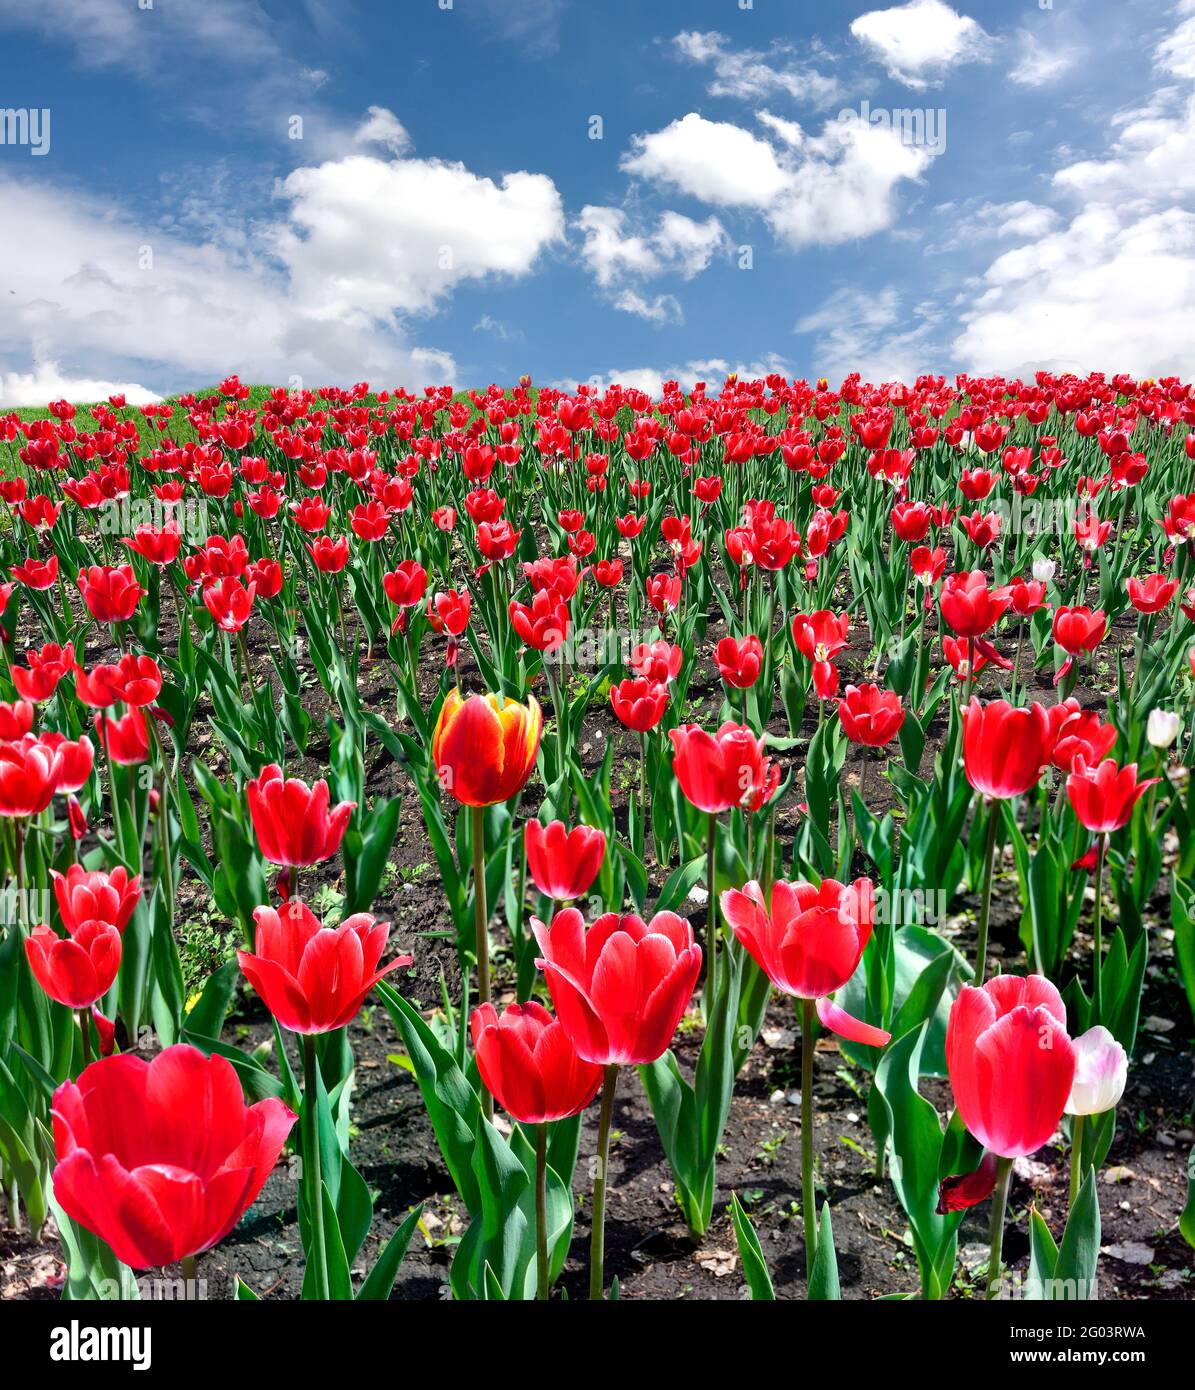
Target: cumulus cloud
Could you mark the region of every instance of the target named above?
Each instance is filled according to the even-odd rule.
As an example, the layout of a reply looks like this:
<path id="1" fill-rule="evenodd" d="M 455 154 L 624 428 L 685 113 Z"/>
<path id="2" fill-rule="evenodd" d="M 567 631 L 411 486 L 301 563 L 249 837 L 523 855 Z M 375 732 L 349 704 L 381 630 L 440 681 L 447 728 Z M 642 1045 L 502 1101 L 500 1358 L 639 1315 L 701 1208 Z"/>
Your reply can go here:
<path id="1" fill-rule="evenodd" d="M 20 267 L 20 275 L 10 274 L 0 297 L 0 361 L 23 378 L 27 363 L 60 364 L 63 377 L 195 386 L 236 369 L 245 379 L 284 382 L 296 376 L 309 384 L 370 378 L 414 386 L 451 377 L 455 365 L 449 354 L 410 345 L 400 327 L 383 323 L 366 306 L 350 306 L 338 320 L 322 317 L 293 293 L 289 281 L 263 256 L 261 248 L 239 254 L 222 245 L 194 243 L 116 210 L 108 203 L 38 181 L 1 178 L 0 193 L 6 216 L 0 220 L 0 264 Z"/>
<path id="2" fill-rule="evenodd" d="M 851 23 L 850 32 L 876 60 L 884 64 L 889 75 L 913 88 L 924 88 L 940 80 L 948 70 L 966 63 L 987 60 L 992 40 L 975 20 L 956 11 L 942 0 L 910 0 L 906 4 L 865 13 Z"/>
<path id="3" fill-rule="evenodd" d="M 697 382 L 704 382 L 712 388 L 718 388 L 729 373 L 734 370 L 743 379 L 758 379 L 774 373 L 792 375 L 793 364 L 778 354 L 770 353 L 749 363 L 732 363 L 730 359 L 712 358 L 694 360 L 664 368 L 642 367 L 611 370 L 588 377 L 584 383 L 602 391 L 614 384 L 643 391 L 656 400 L 662 396 L 664 382 L 673 380 L 689 392 Z M 571 391 L 581 382 L 562 379 L 551 384 L 562 390 Z"/>
<path id="4" fill-rule="evenodd" d="M 1195 346 L 1189 330 L 1195 311 L 1195 214 L 1176 207 L 1138 217 L 1104 206 L 1090 206 L 1076 216 L 1063 230 L 1000 255 L 983 275 L 984 290 L 962 314 L 963 328 L 953 346 L 959 358 L 970 370 L 1028 373 L 1037 368 L 1084 371 L 1099 363 L 1107 369 L 1143 375 L 1195 371 Z"/>
<path id="5" fill-rule="evenodd" d="M 523 171 L 506 174 L 498 181 L 476 175 L 462 164 L 415 158 L 386 161 L 361 154 L 293 171 L 282 183 L 280 193 L 289 203 L 289 220 L 275 229 L 273 246 L 289 270 L 293 296 L 314 317 L 333 321 L 355 311 L 382 317 L 398 313 L 427 313 L 459 284 L 493 275 L 526 276 L 544 250 L 563 238 L 564 218 L 560 196 L 550 177 Z"/>
<path id="6" fill-rule="evenodd" d="M 836 244 L 875 233 L 890 225 L 896 217 L 895 191 L 902 181 L 917 179 L 932 157 L 924 146 L 903 143 L 899 131 L 846 116 L 825 123 L 819 136 L 804 136 L 794 145 L 798 132 L 788 122 L 783 150 L 740 127 L 690 113 L 660 131 L 637 136 L 621 165 L 626 171 L 715 205 L 759 210 L 775 234 L 795 250 L 811 244 Z M 777 122 L 760 116 L 764 125 L 775 131 Z"/>
<path id="7" fill-rule="evenodd" d="M 105 380 L 64 374 L 56 361 L 37 362 L 30 372 L 0 372 L 0 408 L 41 407 L 50 401 L 64 399 L 76 402 L 99 402 L 115 395 L 123 395 L 129 404 L 140 405 L 158 401 L 162 398 L 137 382 Z"/>

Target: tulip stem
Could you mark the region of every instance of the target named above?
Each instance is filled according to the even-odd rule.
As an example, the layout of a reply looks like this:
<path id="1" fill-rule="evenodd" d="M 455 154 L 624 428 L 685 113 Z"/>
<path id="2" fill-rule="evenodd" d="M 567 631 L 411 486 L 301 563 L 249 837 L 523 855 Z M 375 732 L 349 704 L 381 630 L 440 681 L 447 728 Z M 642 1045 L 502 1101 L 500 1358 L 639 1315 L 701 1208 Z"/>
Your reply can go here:
<path id="1" fill-rule="evenodd" d="M 591 1301 L 602 1301 L 604 1297 L 604 1243 L 606 1184 L 611 1123 L 619 1069 L 617 1064 L 607 1064 L 605 1070 L 600 1111 L 596 1158 L 597 1162 L 592 1199 L 592 1214 L 589 1297 Z"/>
<path id="2" fill-rule="evenodd" d="M 996 1183 L 994 1191 L 991 1218 L 990 1250 L 987 1275 L 988 1279 L 987 1298 L 992 1299 L 997 1296 L 1000 1280 L 1003 1233 L 1013 1162 L 1012 1158 L 998 1157 Z"/>
<path id="3" fill-rule="evenodd" d="M 814 1020 L 815 1003 L 810 999 L 801 999 L 802 1040 L 801 1073 L 801 1135 L 802 1211 L 805 1235 L 806 1277 L 811 1278 L 817 1243 L 816 1198 L 814 1183 L 813 1112 Z"/>
<path id="4" fill-rule="evenodd" d="M 548 1127 L 546 1123 L 536 1125 L 536 1186 L 535 1191 L 536 1213 L 537 1301 L 547 1301 L 550 1293 L 548 1244 L 547 1239 L 547 1155 Z"/>
<path id="5" fill-rule="evenodd" d="M 308 1258 L 315 1263 L 315 1299 L 326 1301 L 331 1298 L 326 1252 L 317 1090 L 318 1065 L 314 1035 L 305 1033 L 302 1037 L 304 1077 L 303 1106 L 303 1123 L 305 1147 L 303 1173 L 307 1185 L 308 1213 L 311 1224 L 311 1242 Z"/>
<path id="6" fill-rule="evenodd" d="M 484 858 L 484 807 L 474 805 L 471 809 L 472 823 L 472 849 L 474 892 L 475 942 L 478 982 L 478 1001 L 480 1006 L 490 1002 L 491 993 L 488 928 Z M 481 1106 L 486 1119 L 493 1120 L 493 1099 L 486 1087 L 481 1088 Z"/>
<path id="7" fill-rule="evenodd" d="M 703 1011 L 707 1026 L 716 1002 L 718 981 L 718 922 L 716 884 L 716 837 L 717 817 L 715 813 L 710 813 L 708 819 L 707 856 L 707 944 L 709 956 L 707 979 L 708 1002 L 703 1002 Z"/>
<path id="8" fill-rule="evenodd" d="M 198 1296 L 196 1268 L 196 1256 L 194 1254 L 181 1257 L 180 1270 L 184 1286 L 183 1293 L 184 1300 L 190 1301 Z"/>
<path id="9" fill-rule="evenodd" d="M 982 986 L 986 977 L 986 959 L 994 870 L 995 848 L 998 811 L 993 801 L 989 806 L 989 818 L 986 831 L 984 875 L 976 955 L 975 986 Z"/>
<path id="10" fill-rule="evenodd" d="M 1093 993 L 1094 1015 L 1096 1023 L 1103 1023 L 1102 968 L 1103 935 L 1102 928 L 1102 887 L 1104 863 L 1109 836 L 1101 834 L 1097 838 L 1097 862 L 1095 888 L 1095 919 L 1094 924 Z"/>
<path id="11" fill-rule="evenodd" d="M 78 1008 L 78 1016 L 82 1034 L 82 1052 L 84 1069 L 90 1065 L 93 1059 L 90 1029 L 90 1017 L 88 1008 Z"/>
<path id="12" fill-rule="evenodd" d="M 1073 1210 L 1081 1183 L 1084 1115 L 1078 1114 L 1072 1117 L 1072 1151 L 1071 1155 L 1069 1204 Z"/>

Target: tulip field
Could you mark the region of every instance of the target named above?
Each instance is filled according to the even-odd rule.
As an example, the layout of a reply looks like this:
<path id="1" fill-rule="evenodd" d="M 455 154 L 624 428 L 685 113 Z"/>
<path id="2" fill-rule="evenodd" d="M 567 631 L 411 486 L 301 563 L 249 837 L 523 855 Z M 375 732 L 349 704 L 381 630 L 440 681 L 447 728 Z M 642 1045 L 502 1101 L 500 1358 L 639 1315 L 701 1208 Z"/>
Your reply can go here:
<path id="1" fill-rule="evenodd" d="M 736 378 L 651 397 L 636 388 L 278 389 L 238 381 L 151 405 L 54 403 L 0 419 L 0 1298 L 95 1300 L 1161 1300 L 1193 1297 L 1195 1256 L 1195 386 L 1181 380 L 1039 374 L 1033 380 L 921 377 L 912 385 Z"/>

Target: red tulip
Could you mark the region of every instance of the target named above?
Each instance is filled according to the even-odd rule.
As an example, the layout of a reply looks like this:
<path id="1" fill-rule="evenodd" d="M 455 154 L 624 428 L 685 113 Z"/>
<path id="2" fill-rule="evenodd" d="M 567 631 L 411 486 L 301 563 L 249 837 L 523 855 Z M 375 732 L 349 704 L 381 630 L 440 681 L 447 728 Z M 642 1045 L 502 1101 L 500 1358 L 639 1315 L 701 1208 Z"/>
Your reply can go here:
<path id="1" fill-rule="evenodd" d="M 61 749 L 53 747 L 31 734 L 26 734 L 18 741 L 0 743 L 0 815 L 23 817 L 37 815 L 49 805 L 60 784 L 64 761 Z"/>
<path id="2" fill-rule="evenodd" d="M 642 678 L 634 679 L 628 678 L 610 688 L 610 700 L 614 712 L 623 725 L 634 732 L 645 733 L 656 727 L 662 718 L 669 701 L 668 687 L 657 681 Z"/>
<path id="3" fill-rule="evenodd" d="M 279 765 L 269 764 L 246 787 L 249 810 L 261 853 L 271 863 L 291 867 L 308 866 L 332 857 L 338 850 L 356 803 L 342 802 L 329 809 L 330 795 L 327 782 L 321 778 L 310 787 L 300 779 L 284 778 Z"/>
<path id="4" fill-rule="evenodd" d="M 113 763 L 123 766 L 133 766 L 146 762 L 150 755 L 148 732 L 144 716 L 140 709 L 133 708 L 117 719 L 104 715 L 97 715 L 93 723 L 100 743 Z"/>
<path id="5" fill-rule="evenodd" d="M 55 692 L 59 683 L 75 666 L 74 646 L 71 642 L 62 647 L 56 643 L 47 643 L 39 651 L 27 650 L 26 655 L 28 669 L 15 666 L 11 668 L 12 679 L 20 697 L 35 703 L 49 699 Z"/>
<path id="6" fill-rule="evenodd" d="M 988 589 L 986 577 L 981 570 L 950 575 L 944 582 L 939 599 L 943 618 L 957 635 L 964 638 L 978 638 L 990 630 L 1004 613 L 1011 602 L 1011 591 L 1007 588 Z"/>
<path id="7" fill-rule="evenodd" d="M 578 825 L 569 832 L 562 821 L 556 820 L 544 827 L 538 820 L 529 820 L 525 826 L 524 835 L 528 871 L 540 892 L 561 902 L 580 897 L 588 890 L 600 870 L 605 853 L 606 837 L 603 831 L 586 825 Z"/>
<path id="8" fill-rule="evenodd" d="M 1127 589 L 1131 603 L 1136 610 L 1144 614 L 1156 614 L 1166 607 L 1177 591 L 1179 583 L 1178 578 L 1168 578 L 1165 574 L 1155 573 L 1142 578 L 1131 578 L 1127 580 Z"/>
<path id="9" fill-rule="evenodd" d="M 65 875 L 51 870 L 56 900 L 63 926 L 72 934 L 83 922 L 94 919 L 110 924 L 120 932 L 125 929 L 141 896 L 141 875 L 131 877 L 122 865 L 109 872 L 97 870 L 90 871 L 78 864 L 71 864 Z"/>
<path id="10" fill-rule="evenodd" d="M 1054 736 L 1051 760 L 1054 766 L 1067 773 L 1073 772 L 1076 758 L 1081 756 L 1087 765 L 1093 766 L 1101 762 L 1111 750 L 1117 739 L 1117 731 L 1113 725 L 1102 723 L 1097 712 L 1081 710 L 1077 700 L 1070 699 L 1050 710 Z"/>
<path id="11" fill-rule="evenodd" d="M 346 1026 L 358 1013 L 367 994 L 379 980 L 395 968 L 412 964 L 412 956 L 399 956 L 379 970 L 378 965 L 389 939 L 389 927 L 367 913 L 353 914 L 334 929 L 325 929 L 306 905 L 292 898 L 279 911 L 265 905 L 254 910 L 255 930 L 253 952 L 237 951 L 241 970 L 279 1024 L 295 1034 L 322 1034 Z"/>
<path id="12" fill-rule="evenodd" d="M 715 661 L 722 679 L 734 689 L 745 689 L 754 685 L 758 679 L 762 668 L 763 656 L 762 642 L 753 634 L 740 639 L 729 636 L 720 639 L 715 652 Z"/>
<path id="13" fill-rule="evenodd" d="M 57 1163 L 53 1175 L 55 1197 L 69 1216 L 104 1240 L 122 1262 L 139 1270 L 173 1263 L 211 1248 L 228 1234 L 257 1196 L 278 1159 L 296 1117 L 280 1100 L 271 1097 L 246 1107 L 236 1071 L 226 1059 L 181 1045 L 167 1048 L 149 1063 L 131 1053 L 103 1059 L 86 1068 L 77 1082 L 65 1082 L 54 1094 L 52 1113 Z"/>
<path id="14" fill-rule="evenodd" d="M 1070 1094 L 1075 1068 L 1075 1051 L 1067 1034 L 1065 1008 L 1056 987 L 1041 976 L 999 975 L 980 988 L 964 984 L 950 1011 L 946 1043 L 947 1064 L 955 1101 L 967 1130 L 991 1152 L 1006 1158 L 1026 1157 L 1047 1143 L 1058 1126 Z"/>
<path id="15" fill-rule="evenodd" d="M 650 681 L 666 685 L 679 674 L 683 663 L 684 654 L 683 649 L 664 640 L 656 640 L 649 644 L 640 644 L 634 648 L 627 664 L 634 673 Z"/>
<path id="16" fill-rule="evenodd" d="M 829 998 L 854 975 L 872 931 L 874 916 L 874 888 L 870 881 L 862 878 L 847 886 L 828 878 L 818 887 L 806 882 L 777 880 L 772 887 L 770 907 L 760 884 L 752 880 L 742 889 L 724 890 L 720 899 L 723 915 L 746 950 L 778 989 L 795 998 L 817 1001 L 817 1013 L 825 1026 L 849 1040 L 880 1047 L 888 1042 L 891 1034 L 850 1017 Z"/>
<path id="17" fill-rule="evenodd" d="M 531 605 L 525 605 L 511 599 L 509 606 L 509 615 L 513 629 L 527 646 L 546 653 L 556 652 L 566 639 L 571 625 L 568 605 L 551 589 L 541 589 L 533 594 Z"/>
<path id="18" fill-rule="evenodd" d="M 119 566 L 93 565 L 79 570 L 77 584 L 89 611 L 100 622 L 112 623 L 130 620 L 140 599 L 147 591 L 138 584 L 132 566 L 127 563 Z"/>
<path id="19" fill-rule="evenodd" d="M 809 615 L 797 614 L 792 621 L 792 629 L 795 643 L 799 651 L 810 661 L 819 664 L 832 662 L 837 654 L 846 647 L 850 620 L 848 612 L 837 616 L 830 610 L 819 610 Z"/>
<path id="20" fill-rule="evenodd" d="M 428 578 L 426 570 L 415 560 L 408 560 L 400 563 L 394 571 L 383 574 L 383 589 L 390 602 L 400 608 L 413 606 L 421 602 L 426 592 Z"/>
<path id="21" fill-rule="evenodd" d="M 989 798 L 1007 799 L 1024 794 L 1038 783 L 1043 769 L 1049 764 L 1053 741 L 1050 719 L 1045 708 L 1036 703 L 1017 709 L 1001 699 L 984 704 L 976 697 L 967 706 L 964 718 L 964 766 L 967 779 L 974 789 Z"/>
<path id="22" fill-rule="evenodd" d="M 899 696 L 894 691 L 883 690 L 875 684 L 868 683 L 860 687 L 849 685 L 838 705 L 839 718 L 844 731 L 851 742 L 877 748 L 885 746 L 896 735 L 904 721 L 905 715 Z"/>
<path id="23" fill-rule="evenodd" d="M 674 747 L 673 768 L 685 797 L 700 810 L 714 814 L 736 807 L 756 810 L 773 795 L 779 783 L 780 769 L 766 758 L 763 738 L 757 738 L 747 726 L 726 722 L 713 736 L 693 724 L 685 725 L 668 732 Z"/>
<path id="24" fill-rule="evenodd" d="M 20 699 L 14 702 L 0 701 L 0 741 L 14 741 L 31 732 L 35 712 L 33 702 L 25 699 Z"/>
<path id="25" fill-rule="evenodd" d="M 61 938 L 47 925 L 36 926 L 25 940 L 26 953 L 33 975 L 50 998 L 71 1009 L 89 1008 L 111 988 L 118 972 L 121 956 L 121 934 L 114 926 L 99 920 L 86 920 L 76 925 L 67 938 Z"/>
<path id="26" fill-rule="evenodd" d="M 512 1117 L 522 1124 L 542 1124 L 577 1114 L 590 1104 L 603 1078 L 602 1067 L 581 1058 L 561 1023 L 536 1001 L 510 1004 L 500 1016 L 488 1001 L 472 1012 L 471 1029 L 479 1072 L 487 1089 Z"/>
<path id="27" fill-rule="evenodd" d="M 534 917 L 531 925 L 544 957 L 536 963 L 543 969 L 557 1016 L 582 1059 L 601 1065 L 642 1065 L 658 1059 L 668 1047 L 693 992 L 700 971 L 702 955 L 687 921 L 670 912 L 658 913 L 647 925 L 636 915 L 603 914 L 587 929 L 578 910 L 568 907 L 555 915 L 549 927 Z"/>
<path id="28" fill-rule="evenodd" d="M 202 598 L 218 629 L 228 632 L 238 632 L 248 620 L 252 610 L 256 592 L 255 585 L 251 582 L 247 587 L 235 576 L 225 576 L 217 582 L 204 585 Z"/>
<path id="29" fill-rule="evenodd" d="M 1089 767 L 1080 753 L 1074 760 L 1074 769 L 1068 777 L 1066 786 L 1068 797 L 1078 819 L 1089 830 L 1097 834 L 1117 831 L 1128 823 L 1135 805 L 1148 788 L 1162 779 L 1156 777 L 1137 782 L 1137 764 L 1130 764 L 1121 768 L 1109 757 L 1094 767 Z"/>
<path id="30" fill-rule="evenodd" d="M 1103 610 L 1092 611 L 1088 606 L 1061 606 L 1055 610 L 1053 620 L 1053 635 L 1055 642 L 1072 656 L 1093 651 L 1104 638 L 1107 628 L 1106 616 Z"/>

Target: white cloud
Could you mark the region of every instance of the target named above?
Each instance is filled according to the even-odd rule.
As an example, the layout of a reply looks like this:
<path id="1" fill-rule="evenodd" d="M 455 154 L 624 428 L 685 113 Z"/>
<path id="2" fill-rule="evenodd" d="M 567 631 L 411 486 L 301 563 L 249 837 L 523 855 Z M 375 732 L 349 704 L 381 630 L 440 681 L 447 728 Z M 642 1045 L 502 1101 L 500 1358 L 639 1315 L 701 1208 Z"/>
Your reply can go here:
<path id="1" fill-rule="evenodd" d="M 772 144 L 733 124 L 709 121 L 692 112 L 660 131 L 634 137 L 633 152 L 622 159 L 623 169 L 715 205 L 750 207 L 761 212 L 777 236 L 795 249 L 814 244 L 835 244 L 872 234 L 890 225 L 896 216 L 895 191 L 900 182 L 918 178 L 932 157 L 926 147 L 903 143 L 899 131 L 851 117 L 827 121 L 820 136 L 803 136 L 798 147 L 777 150 Z M 762 122 L 776 130 L 775 118 Z"/>
<path id="2" fill-rule="evenodd" d="M 684 320 L 679 303 L 670 293 L 650 297 L 625 282 L 674 273 L 689 280 L 705 270 L 715 255 L 729 247 L 729 236 L 715 215 L 701 223 L 674 211 L 663 212 L 654 231 L 628 231 L 628 215 L 620 208 L 586 205 L 574 223 L 584 236 L 580 256 L 600 288 L 611 293 L 611 302 L 621 310 L 656 323 Z"/>
<path id="3" fill-rule="evenodd" d="M 37 181 L 0 178 L 0 264 L 20 267 L 20 274 L 9 276 L 0 295 L 0 361 L 19 376 L 27 374 L 27 363 L 58 364 L 64 377 L 152 381 L 153 385 L 198 386 L 235 370 L 248 380 L 284 382 L 296 375 L 310 385 L 369 378 L 414 386 L 450 378 L 456 367 L 448 354 L 411 346 L 401 332 L 358 305 L 335 320 L 320 317 L 292 294 L 290 284 L 256 250 L 238 253 L 218 244 L 197 245 L 150 223 L 141 223 L 103 201 Z"/>
<path id="4" fill-rule="evenodd" d="M 56 361 L 37 362 L 30 372 L 0 373 L 0 408 L 7 409 L 32 406 L 43 407 L 50 401 L 64 399 L 76 402 L 100 402 L 114 395 L 124 395 L 130 405 L 139 405 L 158 401 L 162 398 L 136 382 L 112 381 L 65 375 Z"/>
<path id="5" fill-rule="evenodd" d="M 661 130 L 632 138 L 632 151 L 622 157 L 621 168 L 626 172 L 673 187 L 706 203 L 721 206 L 768 207 L 781 194 L 789 180 L 771 145 L 732 123 L 710 121 L 692 111 Z"/>
<path id="6" fill-rule="evenodd" d="M 1178 13 L 1189 16 L 1169 35 L 1160 42 L 1155 53 L 1155 59 L 1162 70 L 1176 77 L 1195 80 L 1195 6 L 1185 4 L 1178 7 Z"/>
<path id="7" fill-rule="evenodd" d="M 1166 201 L 1195 191 L 1195 96 L 1180 102 L 1176 93 L 1159 93 L 1149 106 L 1122 114 L 1113 124 L 1118 127 L 1109 158 L 1078 161 L 1055 172 L 1053 182 L 1058 189 L 1088 200 L 1118 201 L 1122 199 Z"/>
<path id="8" fill-rule="evenodd" d="M 1016 36 L 1016 51 L 1011 60 L 1008 70 L 1010 80 L 1019 85 L 1035 88 L 1051 84 L 1073 69 L 1081 56 L 1081 50 L 1077 44 L 1063 41 L 1055 31 L 1042 42 L 1033 30 L 1026 27 L 1019 30 Z"/>
<path id="9" fill-rule="evenodd" d="M 926 305 L 918 305 L 910 312 L 904 311 L 900 291 L 892 285 L 873 291 L 844 288 L 834 292 L 816 310 L 802 317 L 795 326 L 795 332 L 814 335 L 814 374 L 837 382 L 853 371 L 859 371 L 865 380 L 875 383 L 902 381 L 910 385 L 920 374 L 930 370 L 938 351 L 932 341 L 939 319 L 937 311 Z"/>
<path id="10" fill-rule="evenodd" d="M 967 210 L 955 221 L 950 238 L 927 248 L 927 254 L 942 254 L 954 252 L 983 240 L 994 239 L 1005 240 L 1037 238 L 1054 231 L 1061 220 L 1055 209 L 1023 199 L 1000 203 L 988 201 L 978 203 L 970 202 L 965 205 Z M 944 215 L 956 209 L 954 204 L 944 204 L 935 209 L 936 214 Z"/>
<path id="11" fill-rule="evenodd" d="M 756 119 L 774 133 L 784 144 L 797 149 L 804 143 L 805 133 L 798 122 L 777 116 L 764 108 L 756 112 Z"/>
<path id="12" fill-rule="evenodd" d="M 706 91 L 715 97 L 730 97 L 753 102 L 780 95 L 814 107 L 827 106 L 840 97 L 841 85 L 836 77 L 821 72 L 807 62 L 798 60 L 791 45 L 775 42 L 767 53 L 751 49 L 733 50 L 726 35 L 717 32 L 684 31 L 674 36 L 672 43 L 677 53 L 693 64 L 710 67 L 713 74 Z"/>
<path id="13" fill-rule="evenodd" d="M 313 317 L 336 321 L 357 310 L 376 317 L 430 311 L 459 283 L 495 275 L 526 276 L 542 253 L 563 237 L 564 219 L 560 196 L 550 177 L 522 171 L 504 175 L 500 182 L 474 174 L 462 164 L 428 159 L 385 160 L 353 155 L 293 171 L 281 184 L 281 195 L 289 201 L 289 222 L 275 228 L 274 246 L 289 270 L 294 297 Z"/>
<path id="14" fill-rule="evenodd" d="M 408 132 L 391 110 L 375 105 L 369 107 L 365 119 L 358 127 L 353 138 L 355 144 L 384 146 L 395 157 L 406 153 L 412 148 L 412 141 Z"/>
<path id="15" fill-rule="evenodd" d="M 1038 368 L 1084 372 L 1095 366 L 1142 375 L 1195 372 L 1195 343 L 1189 329 L 1195 314 L 1195 214 L 1176 207 L 1141 216 L 1094 204 L 1081 212 L 1062 230 L 997 257 L 982 279 L 987 288 L 962 314 L 964 329 L 954 342 L 954 351 L 969 370 L 1027 374 Z"/>
<path id="16" fill-rule="evenodd" d="M 986 60 L 992 40 L 975 20 L 960 14 L 941 0 L 910 0 L 907 4 L 865 13 L 851 23 L 850 32 L 876 59 L 884 64 L 890 76 L 914 88 L 923 88 L 940 79 L 947 70 L 965 63 Z"/>

